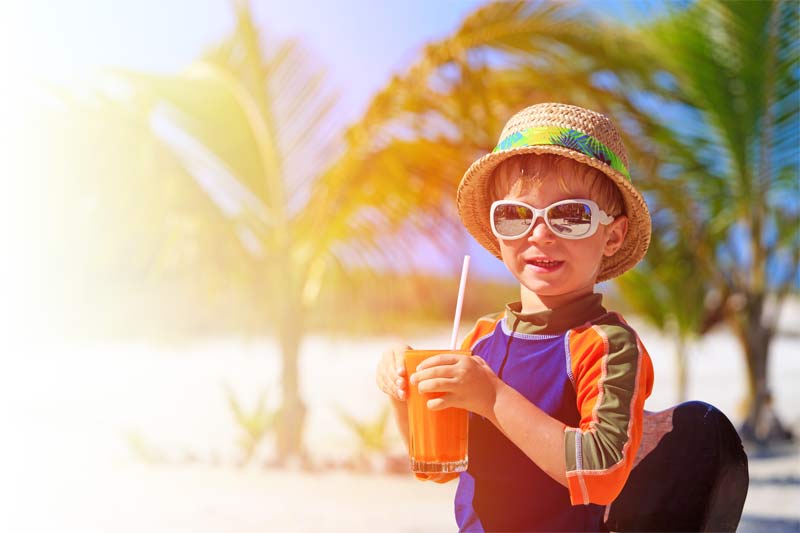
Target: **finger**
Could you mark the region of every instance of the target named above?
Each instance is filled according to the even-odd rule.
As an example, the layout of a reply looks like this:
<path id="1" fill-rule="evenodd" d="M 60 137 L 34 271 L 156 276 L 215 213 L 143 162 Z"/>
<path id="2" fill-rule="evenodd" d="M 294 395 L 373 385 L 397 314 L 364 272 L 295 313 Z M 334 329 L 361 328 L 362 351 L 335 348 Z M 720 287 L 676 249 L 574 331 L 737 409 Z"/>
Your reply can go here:
<path id="1" fill-rule="evenodd" d="M 376 379 L 377 384 L 379 389 L 384 393 L 388 395 L 392 395 L 392 389 L 390 380 L 387 379 L 385 375 L 379 374 Z"/>
<path id="2" fill-rule="evenodd" d="M 404 352 L 395 351 L 393 355 L 394 355 L 394 359 L 395 371 L 398 376 L 406 376 L 406 372 L 404 358 Z"/>
<path id="3" fill-rule="evenodd" d="M 384 393 L 393 398 L 401 401 L 405 401 L 407 394 L 405 390 L 397 386 L 396 382 L 384 376 L 381 383 L 381 389 Z"/>
<path id="4" fill-rule="evenodd" d="M 385 361 L 379 364 L 376 374 L 376 380 L 379 381 L 387 380 L 392 381 L 399 379 L 394 369 L 391 365 L 387 365 Z"/>
<path id="5" fill-rule="evenodd" d="M 387 372 L 389 372 L 392 365 L 391 360 L 392 362 L 393 355 L 391 351 L 386 351 L 382 353 L 377 366 L 377 370 L 378 374 L 384 374 Z"/>
<path id="6" fill-rule="evenodd" d="M 441 378 L 447 378 L 454 377 L 458 370 L 454 365 L 441 365 L 425 369 L 419 369 L 410 377 L 409 382 L 413 385 L 419 384 L 421 382 L 428 379 Z"/>
<path id="7" fill-rule="evenodd" d="M 417 387 L 420 393 L 450 392 L 454 389 L 456 382 L 450 378 L 435 378 L 433 379 L 427 379 L 419 383 Z"/>
<path id="8" fill-rule="evenodd" d="M 404 401 L 407 399 L 408 395 L 407 389 L 404 383 L 403 384 L 399 384 L 395 381 L 391 383 L 393 397 L 399 400 Z"/>
<path id="9" fill-rule="evenodd" d="M 394 379 L 399 376 L 405 376 L 406 374 L 403 361 L 403 355 L 393 350 L 384 351 L 378 365 L 378 372 L 392 374 L 390 378 Z"/>
<path id="10" fill-rule="evenodd" d="M 396 370 L 397 374 L 401 376 L 406 376 L 405 361 L 405 352 L 411 349 L 411 347 L 407 345 L 398 345 L 393 348 L 393 353 Z"/>
<path id="11" fill-rule="evenodd" d="M 434 411 L 445 409 L 450 405 L 447 399 L 447 394 L 446 396 L 430 399 L 426 403 L 427 408 Z"/>
<path id="12" fill-rule="evenodd" d="M 476 362 L 479 367 L 484 369 L 494 374 L 494 372 L 489 364 L 483 359 L 479 356 L 471 356 L 471 359 Z"/>
<path id="13" fill-rule="evenodd" d="M 417 366 L 417 371 L 441 365 L 452 365 L 457 363 L 464 357 L 463 355 L 449 354 L 444 353 L 432 356 L 425 359 Z"/>
<path id="14" fill-rule="evenodd" d="M 408 393 L 408 385 L 406 379 L 399 377 L 394 380 L 393 384 L 397 399 L 403 400 L 407 399 Z"/>
<path id="15" fill-rule="evenodd" d="M 407 397 L 408 393 L 409 386 L 407 382 L 401 378 L 399 378 L 393 382 L 394 388 L 397 393 L 402 396 Z"/>
<path id="16" fill-rule="evenodd" d="M 444 353 L 443 354 L 435 355 L 429 357 L 417 365 L 417 371 L 423 370 L 437 366 L 455 365 L 456 364 L 464 359 L 464 355 L 460 355 Z"/>

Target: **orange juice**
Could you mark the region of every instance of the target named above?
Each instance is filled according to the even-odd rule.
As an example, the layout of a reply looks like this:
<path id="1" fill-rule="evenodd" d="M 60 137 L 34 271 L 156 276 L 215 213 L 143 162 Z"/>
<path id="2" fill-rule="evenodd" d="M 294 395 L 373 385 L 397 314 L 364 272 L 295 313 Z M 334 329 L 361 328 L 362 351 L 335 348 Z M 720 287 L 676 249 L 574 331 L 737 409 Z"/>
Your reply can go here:
<path id="1" fill-rule="evenodd" d="M 409 435 L 409 452 L 412 471 L 425 473 L 458 472 L 466 470 L 467 465 L 468 417 L 467 410 L 455 408 L 433 411 L 428 409 L 426 403 L 428 399 L 435 398 L 442 395 L 441 393 L 419 393 L 417 387 L 410 385 L 408 401 Z M 418 364 L 428 357 L 444 353 L 451 353 L 469 356 L 471 351 L 445 350 L 406 350 L 405 355 L 405 368 L 409 377 L 415 372 Z"/>

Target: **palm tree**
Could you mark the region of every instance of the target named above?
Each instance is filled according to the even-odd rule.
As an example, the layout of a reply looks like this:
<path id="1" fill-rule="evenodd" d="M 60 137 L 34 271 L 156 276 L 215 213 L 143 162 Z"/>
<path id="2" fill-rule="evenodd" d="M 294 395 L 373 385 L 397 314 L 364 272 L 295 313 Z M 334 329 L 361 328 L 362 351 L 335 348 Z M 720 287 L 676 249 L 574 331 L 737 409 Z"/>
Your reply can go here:
<path id="1" fill-rule="evenodd" d="M 641 265 L 617 279 L 615 283 L 625 301 L 635 312 L 675 341 L 676 389 L 677 402 L 688 400 L 689 364 L 687 350 L 688 343 L 705 332 L 706 320 L 706 298 L 708 290 L 708 276 L 695 269 L 694 252 L 683 240 L 669 241 L 653 239 L 646 258 Z M 661 225 L 657 219 L 653 232 L 659 235 Z"/>
<path id="2" fill-rule="evenodd" d="M 400 262 L 427 223 L 435 219 L 439 244 L 444 247 L 459 234 L 452 200 L 459 177 L 471 161 L 494 145 L 504 119 L 532 101 L 569 101 L 622 116 L 629 131 L 653 132 L 654 142 L 646 135 L 629 135 L 625 138 L 640 175 L 657 184 L 659 149 L 688 159 L 694 151 L 631 98 L 630 87 L 676 97 L 653 77 L 652 57 L 633 53 L 642 37 L 578 13 L 571 5 L 536 2 L 506 2 L 487 5 L 473 13 L 452 36 L 427 46 L 418 62 L 376 95 L 361 121 L 349 128 L 340 143 L 329 113 L 334 103 L 325 88 L 320 71 L 312 67 L 295 43 L 263 43 L 243 1 L 235 5 L 238 23 L 233 35 L 178 76 L 156 76 L 122 72 L 118 76 L 131 86 L 139 114 L 178 164 L 174 176 L 183 186 L 203 193 L 221 221 L 217 228 L 246 252 L 261 276 L 260 295 L 275 304 L 274 323 L 282 350 L 282 405 L 276 421 L 280 457 L 302 453 L 303 403 L 299 393 L 298 356 L 306 316 L 319 295 L 323 278 L 329 269 L 371 264 L 377 259 Z M 710 258 L 715 247 L 694 236 L 692 242 Z M 612 75 L 612 84 L 598 79 L 598 71 Z M 781 235 L 781 249 L 797 234 Z"/>
<path id="3" fill-rule="evenodd" d="M 363 119 L 347 131 L 343 147 L 329 116 L 335 101 L 327 93 L 320 74 L 293 43 L 263 43 L 245 2 L 235 4 L 238 23 L 232 36 L 176 77 L 120 72 L 116 76 L 131 87 L 136 108 L 181 166 L 184 183 L 206 192 L 224 216 L 226 233 L 248 250 L 263 278 L 261 297 L 275 303 L 275 326 L 282 353 L 282 405 L 275 421 L 280 459 L 302 453 L 302 431 L 305 408 L 299 393 L 298 356 L 305 328 L 304 319 L 322 290 L 321 281 L 329 269 L 371 264 L 379 257 L 394 263 L 403 262 L 411 246 L 433 219 L 437 225 L 435 240 L 442 248 L 459 235 L 452 198 L 459 175 L 476 154 L 490 147 L 500 128 L 499 116 L 535 91 L 542 97 L 569 94 L 579 101 L 616 101 L 616 92 L 600 90 L 590 83 L 591 65 L 603 60 L 603 50 L 590 50 L 586 37 L 589 25 L 570 21 L 569 8 L 546 4 L 511 3 L 490 5 L 472 15 L 454 38 L 429 46 L 418 63 L 377 95 Z M 545 66 L 528 61 L 522 77 L 512 64 L 500 71 L 486 90 L 480 90 L 492 47 L 518 59 L 564 42 L 571 44 Z M 582 69 L 556 68 L 559 63 L 581 57 L 586 56 Z M 522 80 L 535 75 L 539 82 L 522 92 Z M 447 82 L 453 68 L 457 73 L 457 85 Z"/>
<path id="4" fill-rule="evenodd" d="M 193 294 L 212 289 L 224 269 L 226 283 L 242 283 L 247 254 L 243 245 L 222 231 L 226 219 L 204 190 L 184 179 L 179 161 L 162 147 L 138 114 L 98 91 L 85 90 L 80 93 L 51 85 L 42 90 L 30 116 L 35 127 L 36 157 L 24 155 L 28 169 L 24 175 L 42 194 L 35 227 L 42 232 L 39 238 L 43 264 L 52 265 L 60 274 L 37 280 L 49 311 L 48 328 L 60 334 L 89 326 L 99 335 L 140 333 L 150 326 L 137 319 L 142 294 L 153 288 L 154 271 L 171 280 L 169 289 L 179 293 L 191 284 Z M 168 304 L 148 311 L 151 318 L 168 316 Z M 210 257 L 212 249 L 217 262 L 198 265 L 197 256 Z M 161 285 L 159 297 L 168 302 L 171 298 Z M 126 305 L 115 305 L 123 299 Z"/>
<path id="5" fill-rule="evenodd" d="M 798 5 L 793 2 L 724 2 L 701 1 L 640 28 L 642 47 L 658 68 L 669 74 L 668 93 L 679 95 L 686 120 L 671 124 L 659 121 L 673 133 L 655 137 L 664 151 L 664 159 L 669 166 L 670 187 L 682 192 L 671 196 L 654 191 L 656 199 L 677 218 L 695 219 L 695 224 L 678 225 L 671 238 L 684 240 L 695 252 L 695 268 L 710 274 L 711 287 L 718 296 L 718 310 L 709 314 L 725 320 L 740 341 L 748 370 L 748 412 L 743 428 L 743 436 L 763 439 L 783 433 L 775 427 L 764 427 L 764 420 L 778 421 L 769 401 L 768 357 L 781 305 L 796 284 L 800 251 L 798 165 L 796 150 L 800 120 L 798 69 L 800 42 L 798 35 Z"/>
<path id="6" fill-rule="evenodd" d="M 504 118 L 530 102 L 553 100 L 583 104 L 620 117 L 635 169 L 653 206 L 668 258 L 677 262 L 669 273 L 650 264 L 652 275 L 664 276 L 660 297 L 671 303 L 667 311 L 684 334 L 702 333 L 724 318 L 736 332 L 747 361 L 750 403 L 745 432 L 760 425 L 761 418 L 776 420 L 770 413 L 767 360 L 781 304 L 798 279 L 798 172 L 794 149 L 798 142 L 798 44 L 797 5 L 789 2 L 719 2 L 707 1 L 630 27 L 575 15 L 574 7 L 555 4 L 514 2 L 491 4 L 475 11 L 452 36 L 427 46 L 422 57 L 405 76 L 394 79 L 374 100 L 362 121 L 351 130 L 351 138 L 368 137 L 403 126 L 423 136 L 455 139 L 463 153 L 445 185 L 452 191 L 466 164 L 492 147 Z M 693 287 L 688 298 L 683 298 L 685 285 Z"/>
<path id="7" fill-rule="evenodd" d="M 629 53 L 634 44 L 624 32 L 618 35 L 616 28 L 577 6 L 548 2 L 511 1 L 486 4 L 468 16 L 454 34 L 425 47 L 420 58 L 404 75 L 396 77 L 376 95 L 364 116 L 349 132 L 350 146 L 364 144 L 365 138 L 412 131 L 423 137 L 455 142 L 463 155 L 457 162 L 467 164 L 493 147 L 506 119 L 524 106 L 543 101 L 565 101 L 622 114 L 632 123 L 650 118 L 640 112 L 627 93 L 627 86 L 648 87 L 652 83 L 647 76 L 653 71 L 646 60 Z M 466 166 L 456 164 L 444 183 L 453 190 Z M 647 153 L 647 148 L 633 136 L 627 139 L 634 155 Z M 598 73 L 613 73 L 618 83 L 608 84 L 598 79 Z"/>
<path id="8" fill-rule="evenodd" d="M 425 176 L 445 176 L 459 150 L 451 144 L 424 139 L 357 142 L 346 151 L 333 112 L 336 100 L 324 84 L 324 75 L 294 42 L 264 42 L 253 22 L 246 2 L 236 2 L 237 25 L 231 36 L 178 75 L 160 76 L 119 70 L 111 73 L 112 84 L 125 87 L 115 112 L 126 115 L 134 129 L 168 154 L 170 179 L 189 195 L 206 198 L 202 209 L 198 209 L 194 226 L 213 230 L 182 235 L 167 245 L 171 248 L 183 240 L 208 246 L 208 236 L 221 234 L 248 257 L 235 257 L 226 265 L 246 269 L 255 276 L 260 299 L 269 302 L 282 357 L 281 405 L 274 422 L 279 462 L 303 454 L 302 433 L 306 410 L 300 394 L 298 360 L 307 317 L 322 291 L 322 281 L 330 269 L 373 265 L 375 261 L 409 265 L 408 252 L 419 230 L 442 205 L 441 189 Z M 441 245 L 457 224 L 437 218 L 443 236 L 433 239 Z M 157 182 L 165 168 L 155 167 L 144 176 Z M 179 213 L 184 194 L 165 200 Z"/>

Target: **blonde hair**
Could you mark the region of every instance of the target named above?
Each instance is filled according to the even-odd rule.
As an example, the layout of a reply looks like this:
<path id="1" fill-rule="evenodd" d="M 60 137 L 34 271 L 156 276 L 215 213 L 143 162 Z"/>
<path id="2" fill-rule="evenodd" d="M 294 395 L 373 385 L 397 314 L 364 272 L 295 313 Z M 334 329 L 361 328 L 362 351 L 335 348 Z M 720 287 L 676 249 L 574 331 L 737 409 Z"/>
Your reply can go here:
<path id="1" fill-rule="evenodd" d="M 522 154 L 505 159 L 494 170 L 490 178 L 490 189 L 495 199 L 501 199 L 509 195 L 519 196 L 537 188 L 553 173 L 557 174 L 558 184 L 565 193 L 571 194 L 576 185 L 585 187 L 589 192 L 589 199 L 595 201 L 601 209 L 611 216 L 616 216 L 624 213 L 624 203 L 620 192 L 616 185 L 600 171 L 590 166 L 579 163 L 571 159 L 551 154 Z"/>

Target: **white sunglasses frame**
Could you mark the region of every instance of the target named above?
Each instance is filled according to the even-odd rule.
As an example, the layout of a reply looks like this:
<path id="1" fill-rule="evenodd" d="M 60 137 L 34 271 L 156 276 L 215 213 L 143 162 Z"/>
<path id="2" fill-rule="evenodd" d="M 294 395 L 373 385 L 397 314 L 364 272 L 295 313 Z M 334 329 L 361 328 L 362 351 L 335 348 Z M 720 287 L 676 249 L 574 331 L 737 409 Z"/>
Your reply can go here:
<path id="1" fill-rule="evenodd" d="M 588 238 L 595 234 L 600 224 L 607 225 L 613 222 L 614 218 L 603 211 L 594 201 L 586 199 L 567 199 L 555 202 L 541 209 L 536 208 L 523 202 L 514 200 L 498 200 L 492 203 L 490 210 L 490 223 L 493 234 L 500 240 L 516 240 L 524 237 L 531 232 L 537 221 L 540 216 L 548 228 L 557 237 L 569 240 L 578 240 Z M 572 236 L 564 235 L 555 229 L 551 225 L 546 215 L 547 211 L 557 205 L 577 202 L 589 205 L 591 217 L 589 230 L 585 234 L 578 236 Z M 520 234 L 515 236 L 505 236 L 499 233 L 495 227 L 494 216 L 495 208 L 500 205 L 516 205 L 530 209 L 533 213 L 533 217 L 532 222 L 528 228 Z"/>

